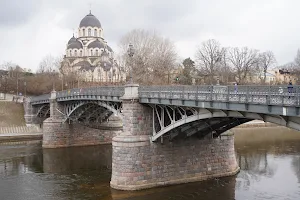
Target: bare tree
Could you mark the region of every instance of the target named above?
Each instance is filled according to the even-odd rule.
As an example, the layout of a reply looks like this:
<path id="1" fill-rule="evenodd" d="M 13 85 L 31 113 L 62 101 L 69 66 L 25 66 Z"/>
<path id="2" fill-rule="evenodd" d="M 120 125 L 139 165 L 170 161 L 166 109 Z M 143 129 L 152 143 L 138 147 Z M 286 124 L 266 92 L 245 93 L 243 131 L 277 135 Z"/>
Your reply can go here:
<path id="1" fill-rule="evenodd" d="M 266 76 L 267 72 L 268 71 L 270 67 L 276 63 L 276 59 L 272 51 L 268 51 L 266 52 L 260 53 L 258 57 L 259 61 L 258 63 L 259 71 L 261 71 L 263 74 L 263 82 L 265 85 L 266 80 Z"/>
<path id="2" fill-rule="evenodd" d="M 221 63 L 223 56 L 225 53 L 225 49 L 221 47 L 220 43 L 214 39 L 210 39 L 202 43 L 200 47 L 197 49 L 196 54 L 196 62 L 197 66 L 202 74 L 202 75 L 209 76 L 209 81 L 211 85 L 213 82 L 214 77 L 216 74 L 218 70 L 218 68 L 222 66 Z"/>
<path id="3" fill-rule="evenodd" d="M 295 67 L 297 67 L 300 72 L 300 49 L 298 49 L 297 54 L 294 60 Z"/>
<path id="4" fill-rule="evenodd" d="M 246 48 L 248 47 L 239 48 L 235 47 L 237 48 L 232 48 L 228 51 L 228 55 L 227 59 L 235 75 L 235 81 L 241 84 L 246 83 L 248 79 L 249 79 L 251 74 L 254 70 L 257 65 L 258 61 L 258 52 L 257 50 Z"/>
<path id="5" fill-rule="evenodd" d="M 58 72 L 60 69 L 62 60 L 62 56 L 56 57 L 55 57 L 51 55 L 46 55 L 41 61 L 38 68 L 37 73 L 47 73 Z"/>
<path id="6" fill-rule="evenodd" d="M 175 68 L 177 60 L 177 55 L 174 43 L 168 39 L 161 36 L 152 31 L 140 30 L 132 30 L 124 36 L 121 40 L 119 45 L 120 49 L 120 56 L 121 60 L 120 63 L 125 64 L 125 69 L 128 75 L 131 71 L 134 82 L 138 83 L 149 84 L 166 84 L 168 79 L 168 74 Z M 127 51 L 129 43 L 133 43 L 135 50 L 135 55 L 131 58 L 127 55 Z"/>

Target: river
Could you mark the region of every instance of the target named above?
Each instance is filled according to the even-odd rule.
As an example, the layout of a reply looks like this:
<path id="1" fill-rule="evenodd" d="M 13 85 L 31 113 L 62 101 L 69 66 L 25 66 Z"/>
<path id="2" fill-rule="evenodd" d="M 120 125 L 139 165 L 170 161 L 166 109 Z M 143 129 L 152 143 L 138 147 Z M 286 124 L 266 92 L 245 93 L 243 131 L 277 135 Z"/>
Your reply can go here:
<path id="1" fill-rule="evenodd" d="M 152 189 L 133 192 L 119 191 L 110 188 L 109 184 L 111 173 L 111 145 L 54 149 L 42 149 L 41 144 L 21 145 L 10 146 L 0 145 L 0 200 L 32 200 L 85 199 L 114 200 L 178 200 L 182 199 L 225 200 L 250 200 L 255 199 L 300 200 L 300 133 L 282 127 L 269 127 L 267 128 L 236 129 L 235 145 L 238 162 L 241 168 L 240 173 L 236 176 L 199 182 Z"/>

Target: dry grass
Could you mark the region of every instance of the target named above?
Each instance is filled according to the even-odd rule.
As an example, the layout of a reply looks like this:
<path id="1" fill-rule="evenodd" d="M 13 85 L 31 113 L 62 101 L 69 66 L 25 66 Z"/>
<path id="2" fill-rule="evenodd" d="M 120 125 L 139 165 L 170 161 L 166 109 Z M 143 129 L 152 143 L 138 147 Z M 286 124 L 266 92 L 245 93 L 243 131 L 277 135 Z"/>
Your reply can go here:
<path id="1" fill-rule="evenodd" d="M 0 127 L 4 127 L 21 126 L 25 126 L 24 113 L 23 104 L 19 104 L 12 102 L 4 102 L 0 101 Z"/>

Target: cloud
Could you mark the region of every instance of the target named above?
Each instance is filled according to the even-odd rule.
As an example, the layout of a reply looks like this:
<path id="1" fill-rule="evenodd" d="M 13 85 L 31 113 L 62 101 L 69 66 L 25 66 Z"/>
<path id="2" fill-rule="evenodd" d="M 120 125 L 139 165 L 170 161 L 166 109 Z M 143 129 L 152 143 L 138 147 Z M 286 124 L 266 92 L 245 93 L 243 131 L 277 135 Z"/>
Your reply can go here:
<path id="1" fill-rule="evenodd" d="M 5 0 L 1 0 L 0 3 L 0 28 L 4 28 L 13 27 L 25 24 L 26 23 L 39 14 L 38 9 L 41 4 L 39 0 L 28 0 L 24 1 L 16 0 L 11 0 L 7 1 Z"/>
<path id="2" fill-rule="evenodd" d="M 87 1 L 83 0 L 53 0 L 49 1 L 43 0 L 28 0 L 24 1 L 12 0 L 8 1 L 0 0 L 0 52 L 1 56 L 0 63 L 4 61 L 12 61 L 24 67 L 36 69 L 41 59 L 48 54 L 57 55 L 64 54 L 66 43 L 72 35 L 73 30 L 77 31 L 80 21 L 89 11 L 91 2 L 92 12 L 100 21 L 104 30 L 104 38 L 116 52 L 117 45 L 122 36 L 131 30 L 136 28 L 154 30 L 175 42 L 181 58 L 193 57 L 198 45 L 205 40 L 212 38 L 219 40 L 223 46 L 246 46 L 264 51 L 272 49 L 280 65 L 293 60 L 300 43 L 298 20 L 300 16 L 299 10 L 300 2 L 296 0 L 254 0 L 250 1 L 242 0 L 212 0 L 208 1 L 202 0 L 154 0 L 150 1 L 130 0 L 91 0 Z"/>

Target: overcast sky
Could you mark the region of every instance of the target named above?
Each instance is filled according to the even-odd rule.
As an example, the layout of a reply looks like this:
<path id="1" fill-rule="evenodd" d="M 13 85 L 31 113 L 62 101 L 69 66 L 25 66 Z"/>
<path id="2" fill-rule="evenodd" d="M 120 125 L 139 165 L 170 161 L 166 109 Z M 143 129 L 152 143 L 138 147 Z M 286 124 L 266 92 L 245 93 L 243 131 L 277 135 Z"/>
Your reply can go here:
<path id="1" fill-rule="evenodd" d="M 116 52 L 119 41 L 123 35 L 135 28 L 154 30 L 175 42 L 180 58 L 194 57 L 197 46 L 205 40 L 213 38 L 221 42 L 223 46 L 241 47 L 246 46 L 262 51 L 273 50 L 279 65 L 284 64 L 293 60 L 297 50 L 300 46 L 300 0 L 294 0 L 165 0 L 25 0 L 0 0 L 0 63 L 11 61 L 25 68 L 37 69 L 39 63 L 43 57 L 49 54 L 56 56 L 64 54 L 66 45 L 74 30 L 76 35 L 80 21 L 89 11 L 91 3 L 92 12 L 100 21 L 104 30 L 104 38 Z"/>

